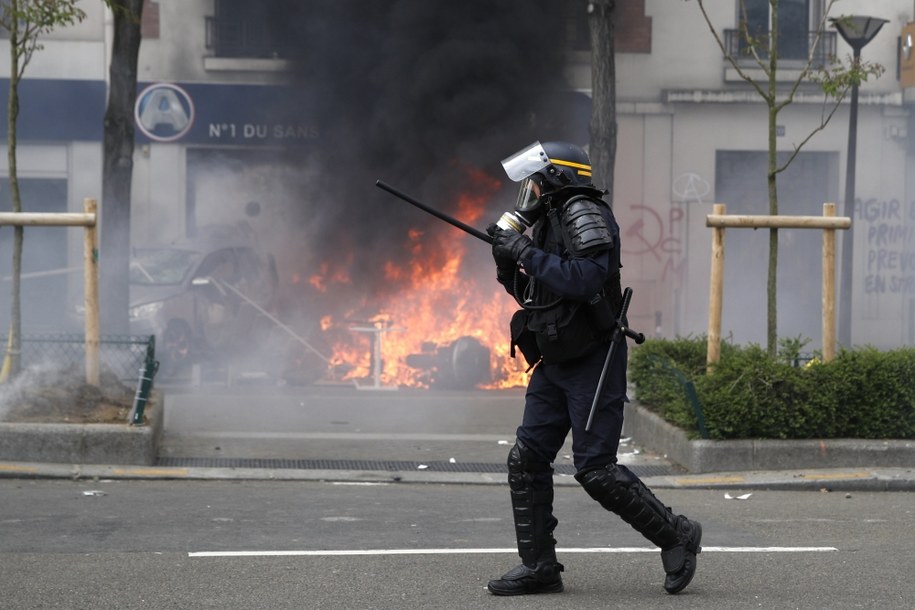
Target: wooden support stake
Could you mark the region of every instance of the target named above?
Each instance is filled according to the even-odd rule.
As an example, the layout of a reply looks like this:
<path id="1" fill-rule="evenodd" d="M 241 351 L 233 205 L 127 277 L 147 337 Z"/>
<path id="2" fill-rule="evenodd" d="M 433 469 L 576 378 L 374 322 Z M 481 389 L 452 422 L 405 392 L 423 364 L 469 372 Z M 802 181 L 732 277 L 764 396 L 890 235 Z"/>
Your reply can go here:
<path id="1" fill-rule="evenodd" d="M 707 371 L 711 372 L 712 365 L 720 360 L 720 338 L 722 318 L 724 261 L 724 245 L 725 231 L 724 227 L 714 227 L 712 238 L 711 265 L 709 301 L 709 314 L 707 348 Z M 714 204 L 713 211 L 715 216 L 724 216 L 726 212 L 726 204 Z"/>
<path id="2" fill-rule="evenodd" d="M 818 228 L 823 230 L 822 293 L 822 337 L 824 362 L 834 359 L 836 338 L 835 319 L 835 231 L 850 229 L 851 221 L 850 217 L 835 217 L 835 203 L 825 203 L 823 217 L 809 216 L 775 216 L 725 215 L 725 204 L 715 204 L 711 215 L 706 216 L 706 226 L 713 228 L 712 245 L 712 263 L 710 283 L 709 320 L 707 358 L 707 372 L 711 372 L 713 364 L 717 363 L 720 357 L 720 341 L 722 306 L 724 251 L 724 228 Z"/>
<path id="3" fill-rule="evenodd" d="M 97 230 L 97 222 L 85 227 L 84 251 L 85 329 L 86 383 L 95 386 L 100 385 L 100 344 L 99 311 Z M 91 215 L 93 219 L 97 218 L 97 203 L 95 199 L 87 198 L 83 201 L 86 215 Z"/>
<path id="4" fill-rule="evenodd" d="M 832 361 L 835 356 L 836 334 L 835 303 L 835 274 L 836 270 L 835 251 L 835 229 L 824 228 L 822 242 L 822 350 L 824 362 Z M 836 203 L 823 203 L 823 217 L 831 218 L 836 216 Z"/>
<path id="5" fill-rule="evenodd" d="M 86 317 L 85 350 L 86 382 L 91 385 L 98 386 L 100 382 L 100 346 L 98 305 L 99 301 L 98 293 L 97 204 L 96 200 L 87 198 L 84 202 L 84 213 L 36 213 L 4 212 L 0 213 L 0 226 L 85 226 L 85 250 L 84 254 L 85 264 L 84 274 Z"/>
<path id="6" fill-rule="evenodd" d="M 834 229 L 848 229 L 851 225 L 851 219 L 846 217 L 799 216 L 743 215 L 735 215 L 713 214 L 706 217 L 706 226 L 710 227 L 733 228 L 811 228 Z"/>
<path id="7" fill-rule="evenodd" d="M 96 218 L 92 215 L 85 213 L 46 213 L 2 212 L 0 215 L 0 225 L 29 226 L 94 226 L 96 223 Z"/>

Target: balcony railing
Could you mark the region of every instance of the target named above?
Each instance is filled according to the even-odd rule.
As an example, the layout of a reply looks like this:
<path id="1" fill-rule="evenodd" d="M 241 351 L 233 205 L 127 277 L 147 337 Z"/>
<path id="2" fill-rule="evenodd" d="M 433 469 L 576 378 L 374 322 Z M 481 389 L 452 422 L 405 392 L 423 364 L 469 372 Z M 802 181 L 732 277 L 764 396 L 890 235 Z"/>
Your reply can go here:
<path id="1" fill-rule="evenodd" d="M 816 68 L 823 67 L 836 53 L 837 32 L 825 31 L 820 34 L 820 42 L 816 43 L 816 32 L 808 32 L 806 37 L 793 37 L 783 36 L 779 42 L 779 61 L 790 62 L 795 65 L 805 62 L 810 54 L 810 49 L 815 45 L 811 67 Z M 727 53 L 741 64 L 755 62 L 749 45 L 741 35 L 740 31 L 735 29 L 726 29 L 725 34 L 725 46 Z M 761 59 L 768 60 L 768 47 L 764 41 L 755 47 L 757 54 Z"/>

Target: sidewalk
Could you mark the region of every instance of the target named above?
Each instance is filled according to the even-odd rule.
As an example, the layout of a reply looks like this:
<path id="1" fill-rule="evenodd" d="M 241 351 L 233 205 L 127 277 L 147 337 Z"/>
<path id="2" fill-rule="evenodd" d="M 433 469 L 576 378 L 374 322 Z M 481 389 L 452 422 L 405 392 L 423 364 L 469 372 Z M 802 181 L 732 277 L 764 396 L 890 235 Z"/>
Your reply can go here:
<path id="1" fill-rule="evenodd" d="M 160 420 L 133 437 L 156 446 L 151 459 L 148 447 L 139 452 L 93 435 L 103 432 L 72 425 L 74 441 L 65 440 L 59 426 L 45 429 L 32 425 L 32 439 L 18 438 L 14 455 L 9 455 L 10 441 L 0 428 L 0 477 L 179 479 L 223 479 L 341 481 L 373 483 L 505 484 L 505 456 L 513 441 L 523 395 L 520 391 L 488 392 L 434 392 L 428 391 L 366 392 L 337 388 L 216 388 L 165 390 L 164 413 L 149 412 Z M 653 488 L 782 489 L 849 491 L 915 491 L 915 441 L 689 441 L 682 432 L 636 404 L 629 405 L 619 459 Z M 569 440 L 555 461 L 557 485 L 575 485 Z M 53 448 L 68 445 L 82 449 L 81 458 L 54 459 Z M 105 457 L 103 446 L 114 452 Z"/>

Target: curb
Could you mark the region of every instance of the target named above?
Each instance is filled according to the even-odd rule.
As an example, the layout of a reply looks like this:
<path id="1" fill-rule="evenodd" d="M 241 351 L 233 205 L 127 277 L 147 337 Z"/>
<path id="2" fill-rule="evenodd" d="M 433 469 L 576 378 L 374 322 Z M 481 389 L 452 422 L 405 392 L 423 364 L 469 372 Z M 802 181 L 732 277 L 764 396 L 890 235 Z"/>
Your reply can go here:
<path id="1" fill-rule="evenodd" d="M 628 403 L 626 407 L 624 434 L 631 437 L 640 445 L 680 465 L 692 474 L 743 471 L 783 471 L 846 468 L 906 468 L 915 464 L 915 440 L 845 439 L 775 440 L 690 440 L 685 431 L 667 422 L 657 414 L 635 403 Z"/>
<path id="2" fill-rule="evenodd" d="M 505 485 L 505 474 L 386 471 L 312 470 L 244 468 L 195 468 L 86 464 L 0 462 L 0 478 L 63 479 L 92 481 L 107 480 L 206 480 L 315 482 L 372 485 L 421 484 Z M 703 475 L 672 475 L 647 477 L 642 480 L 650 489 L 707 490 L 781 490 L 835 492 L 865 492 L 892 491 L 915 492 L 915 469 L 832 469 L 734 473 L 711 473 Z M 555 487 L 579 487 L 571 475 L 554 475 Z"/>
<path id="3" fill-rule="evenodd" d="M 162 403 L 160 396 L 150 400 L 145 412 L 148 421 L 147 425 L 117 424 L 20 423 L 10 422 L 0 422 L 0 460 L 30 463 L 98 464 L 153 465 L 157 459 L 159 441 L 163 430 Z"/>
<path id="4" fill-rule="evenodd" d="M 828 469 L 774 471 L 708 473 L 703 475 L 663 476 L 644 479 L 649 488 L 674 489 L 775 490 L 837 492 L 915 491 L 915 468 L 873 468 L 851 469 L 832 468 Z"/>

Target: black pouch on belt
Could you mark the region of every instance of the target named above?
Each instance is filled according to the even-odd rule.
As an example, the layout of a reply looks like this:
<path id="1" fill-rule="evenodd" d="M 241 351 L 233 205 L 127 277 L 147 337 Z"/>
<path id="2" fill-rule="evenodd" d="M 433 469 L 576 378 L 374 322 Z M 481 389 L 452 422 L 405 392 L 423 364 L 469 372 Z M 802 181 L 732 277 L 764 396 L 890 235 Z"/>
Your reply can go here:
<path id="1" fill-rule="evenodd" d="M 513 315 L 510 322 L 511 346 L 510 355 L 515 358 L 516 352 L 516 346 L 520 350 L 530 368 L 537 364 L 541 358 L 541 354 L 537 345 L 536 336 L 527 326 L 528 318 L 528 312 L 524 310 L 518 310 Z"/>

